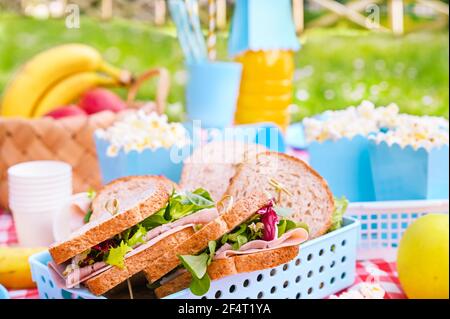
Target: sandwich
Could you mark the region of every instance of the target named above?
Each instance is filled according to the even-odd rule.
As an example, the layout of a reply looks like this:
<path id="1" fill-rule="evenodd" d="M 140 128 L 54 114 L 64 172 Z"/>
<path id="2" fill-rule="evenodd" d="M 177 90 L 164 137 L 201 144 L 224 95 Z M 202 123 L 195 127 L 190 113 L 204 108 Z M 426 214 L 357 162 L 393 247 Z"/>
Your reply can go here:
<path id="1" fill-rule="evenodd" d="M 215 201 L 219 201 L 223 196 L 229 185 L 230 179 L 235 175 L 237 167 L 240 163 L 254 158 L 256 154 L 268 150 L 262 145 L 258 144 L 246 143 L 239 141 L 214 141 L 205 145 L 197 147 L 191 155 L 184 162 L 181 176 L 180 185 L 181 189 L 191 189 L 194 187 L 201 187 L 207 189 Z"/>
<path id="2" fill-rule="evenodd" d="M 232 196 L 236 201 L 255 191 L 266 191 L 273 197 L 278 195 L 279 206 L 290 208 L 294 213 L 294 218 L 309 225 L 310 229 L 310 238 L 315 238 L 325 233 L 332 225 L 333 197 L 325 180 L 307 164 L 298 158 L 277 152 L 269 152 L 263 146 L 233 141 L 217 141 L 205 145 L 196 149 L 183 166 L 182 177 L 180 183 L 181 187 L 192 188 L 193 185 L 198 185 L 207 189 L 216 201 L 225 196 Z M 285 192 L 278 192 L 276 184 L 267 181 L 274 181 L 285 187 L 292 195 Z"/>
<path id="3" fill-rule="evenodd" d="M 101 295 L 140 272 L 166 251 L 172 249 L 195 233 L 195 228 L 214 220 L 218 215 L 208 191 L 200 188 L 193 191 L 176 191 L 171 181 L 157 176 L 123 177 L 108 184 L 96 194 L 91 206 L 92 212 L 90 221 L 72 234 L 67 240 L 50 245 L 49 251 L 53 259 L 49 264 L 52 276 L 61 288 L 73 288 L 82 283 L 95 295 Z"/>
<path id="4" fill-rule="evenodd" d="M 275 267 L 288 262 L 298 256 L 300 244 L 309 238 L 317 237 L 329 230 L 333 225 L 334 200 L 326 182 L 317 173 L 301 160 L 284 154 L 266 151 L 257 154 L 256 158 L 242 162 L 237 166 L 235 175 L 231 179 L 223 199 L 237 203 L 223 213 L 215 220 L 206 225 L 186 240 L 150 264 L 144 271 L 149 282 L 156 284 L 155 295 L 160 298 L 189 287 L 194 294 L 201 295 L 207 292 L 211 280 L 219 279 L 230 275 Z M 210 229 L 218 230 L 213 233 Z"/>
<path id="5" fill-rule="evenodd" d="M 236 200 L 244 198 L 249 194 L 257 190 L 267 192 L 271 197 L 275 197 L 279 206 L 289 208 L 292 212 L 293 219 L 308 225 L 310 239 L 315 238 L 320 236 L 327 232 L 333 225 L 334 199 L 326 181 L 313 169 L 303 161 L 295 157 L 282 153 L 265 151 L 257 154 L 253 160 L 240 163 L 235 175 L 232 177 L 225 193 L 226 196 L 231 196 Z M 280 192 L 280 187 L 285 190 Z"/>

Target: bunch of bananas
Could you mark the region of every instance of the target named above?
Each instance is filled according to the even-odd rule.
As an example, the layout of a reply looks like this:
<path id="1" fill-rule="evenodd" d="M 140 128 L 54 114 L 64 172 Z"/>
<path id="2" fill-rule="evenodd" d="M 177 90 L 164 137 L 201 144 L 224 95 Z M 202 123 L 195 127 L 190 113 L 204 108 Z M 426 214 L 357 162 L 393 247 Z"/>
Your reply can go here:
<path id="1" fill-rule="evenodd" d="M 97 87 L 127 86 L 132 80 L 131 74 L 127 71 L 118 69 L 105 62 L 99 52 L 90 46 L 82 44 L 67 44 L 55 47 L 38 54 L 26 63 L 17 73 L 7 87 L 4 93 L 1 107 L 0 116 L 17 116 L 30 118 L 43 116 L 58 107 L 71 103 L 88 90 Z"/>

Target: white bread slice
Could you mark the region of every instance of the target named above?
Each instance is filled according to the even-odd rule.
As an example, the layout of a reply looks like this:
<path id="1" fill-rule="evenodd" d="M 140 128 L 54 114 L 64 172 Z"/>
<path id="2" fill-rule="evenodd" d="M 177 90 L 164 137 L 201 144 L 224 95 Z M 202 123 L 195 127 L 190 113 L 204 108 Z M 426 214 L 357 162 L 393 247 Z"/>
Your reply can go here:
<path id="1" fill-rule="evenodd" d="M 230 195 L 236 200 L 247 197 L 251 193 L 255 191 L 265 191 L 271 194 L 273 198 L 278 199 L 278 194 L 273 186 L 269 184 L 269 180 L 273 179 L 283 185 L 292 195 L 290 196 L 282 191 L 279 206 L 291 208 L 294 212 L 289 218 L 295 221 L 306 223 L 309 227 L 309 231 L 310 238 L 315 238 L 323 234 L 329 229 L 334 208 L 334 202 L 332 194 L 326 182 L 320 175 L 304 162 L 297 158 L 285 154 L 274 152 L 259 153 L 256 157 L 256 162 L 247 161 L 240 165 L 225 194 Z"/>
<path id="2" fill-rule="evenodd" d="M 191 156 L 187 158 L 184 162 L 180 184 L 181 189 L 193 189 L 197 187 L 202 187 L 209 191 L 213 199 L 217 201 L 221 199 L 227 188 L 230 180 L 235 174 L 237 165 L 245 160 L 254 158 L 257 153 L 267 151 L 263 145 L 240 142 L 241 141 L 215 141 L 202 146 L 198 147 Z"/>
<path id="3" fill-rule="evenodd" d="M 98 193 L 96 209 L 101 211 L 98 217 L 85 225 L 72 234 L 68 240 L 51 245 L 49 251 L 55 263 L 60 264 L 96 245 L 118 234 L 142 221 L 149 216 L 155 213 L 166 205 L 169 198 L 169 193 L 166 186 L 161 182 L 160 177 L 150 176 L 128 177 L 118 179 L 108 184 Z M 115 198 L 118 200 L 118 211 L 113 215 L 105 209 L 106 202 Z"/>
<path id="4" fill-rule="evenodd" d="M 215 260 L 208 266 L 207 272 L 211 280 L 217 280 L 227 276 L 233 275 L 241 273 L 251 272 L 276 267 L 292 260 L 298 255 L 299 250 L 299 246 L 290 246 L 266 251 L 243 255 L 239 255 Z M 162 298 L 169 295 L 186 288 L 189 287 L 192 278 L 190 272 L 184 272 L 161 286 L 155 289 L 155 293 L 158 298 Z"/>
<path id="5" fill-rule="evenodd" d="M 151 283 L 156 281 L 177 267 L 181 263 L 177 255 L 190 255 L 199 253 L 207 247 L 210 240 L 217 240 L 247 220 L 255 214 L 257 210 L 263 207 L 268 203 L 269 199 L 264 193 L 255 191 L 239 201 L 235 202 L 231 209 L 223 213 L 214 220 L 207 224 L 172 250 L 168 251 L 163 255 L 147 265 L 144 271 L 147 279 Z"/>

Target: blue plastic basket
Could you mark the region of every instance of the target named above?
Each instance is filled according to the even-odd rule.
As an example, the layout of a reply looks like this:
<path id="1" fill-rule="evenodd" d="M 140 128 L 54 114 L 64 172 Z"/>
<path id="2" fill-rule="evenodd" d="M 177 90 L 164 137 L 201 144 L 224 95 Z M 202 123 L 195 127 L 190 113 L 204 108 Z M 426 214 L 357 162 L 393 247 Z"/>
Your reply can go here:
<path id="1" fill-rule="evenodd" d="M 293 261 L 275 268 L 231 276 L 212 282 L 209 292 L 201 297 L 193 295 L 186 289 L 165 298 L 171 299 L 210 298 L 217 299 L 234 298 L 241 299 L 250 298 L 254 299 L 271 298 L 322 298 L 335 293 L 349 286 L 354 282 L 355 276 L 356 253 L 359 227 L 359 222 L 351 218 L 344 218 L 344 226 L 340 229 L 300 245 L 300 254 Z M 84 288 L 62 290 L 57 287 L 52 280 L 46 264 L 52 259 L 47 251 L 30 257 L 30 262 L 33 281 L 37 284 L 40 298 L 47 299 L 92 299 L 105 298 L 94 296 Z"/>
<path id="2" fill-rule="evenodd" d="M 0 284 L 0 299 L 10 299 L 8 292 L 5 287 Z"/>
<path id="3" fill-rule="evenodd" d="M 362 259 L 379 258 L 381 253 L 387 259 L 390 251 L 395 259 L 397 248 L 404 232 L 413 221 L 422 216 L 428 213 L 449 213 L 449 200 L 412 200 L 410 201 L 361 202 L 357 203 L 351 203 L 348 208 L 346 214 L 356 219 L 358 219 L 361 225 L 359 242 L 358 247 L 358 258 Z"/>

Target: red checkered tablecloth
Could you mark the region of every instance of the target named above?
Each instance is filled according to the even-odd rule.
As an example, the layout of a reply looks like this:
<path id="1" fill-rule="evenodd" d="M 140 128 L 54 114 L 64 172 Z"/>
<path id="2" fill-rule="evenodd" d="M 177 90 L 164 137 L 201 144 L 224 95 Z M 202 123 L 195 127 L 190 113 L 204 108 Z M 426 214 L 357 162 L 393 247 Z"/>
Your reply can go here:
<path id="1" fill-rule="evenodd" d="M 397 276 L 396 267 L 395 263 L 389 262 L 382 259 L 374 259 L 372 260 L 358 261 L 356 267 L 356 277 L 354 285 L 356 285 L 362 282 L 378 282 L 386 292 L 385 299 L 401 299 L 406 298 L 400 286 Z M 0 211 L 0 246 L 5 245 L 12 245 L 17 244 L 17 238 L 12 217 L 7 213 Z M 9 293 L 11 298 L 16 299 L 35 299 L 39 298 L 37 289 L 29 289 L 25 290 L 10 290 Z M 349 287 L 346 291 L 353 287 Z"/>

